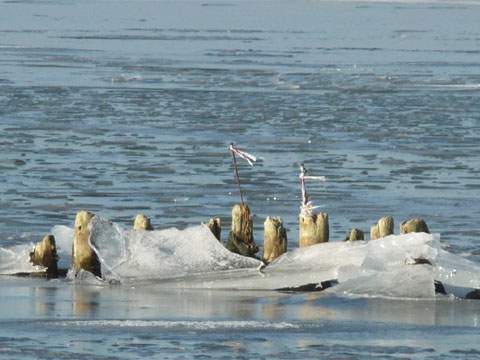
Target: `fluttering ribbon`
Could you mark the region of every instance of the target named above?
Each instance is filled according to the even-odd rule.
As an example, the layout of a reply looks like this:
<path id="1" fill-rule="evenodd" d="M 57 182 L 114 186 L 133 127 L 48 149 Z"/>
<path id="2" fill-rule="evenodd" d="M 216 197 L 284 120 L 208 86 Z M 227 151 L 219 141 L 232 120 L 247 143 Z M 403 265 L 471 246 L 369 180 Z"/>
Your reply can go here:
<path id="1" fill-rule="evenodd" d="M 242 150 L 241 150 L 232 143 L 231 143 L 229 147 L 229 150 L 234 154 L 245 160 L 246 160 L 252 167 L 257 160 L 257 159 L 255 156 L 249 153 Z"/>
<path id="2" fill-rule="evenodd" d="M 257 159 L 255 156 L 236 147 L 234 143 L 231 143 L 228 149 L 231 152 L 234 169 L 234 173 L 235 177 L 238 187 L 240 195 L 241 202 L 242 206 L 244 204 L 242 190 L 241 190 L 239 174 L 238 173 L 238 168 L 236 159 L 236 155 L 245 160 L 249 163 L 249 165 L 253 166 Z"/>
<path id="3" fill-rule="evenodd" d="M 308 180 L 326 181 L 326 176 L 312 176 L 306 175 L 307 171 L 303 164 L 300 167 L 300 173 L 299 177 L 301 186 L 302 198 L 302 203 L 300 207 L 300 214 L 303 216 L 310 216 L 313 214 L 313 210 L 321 206 L 313 206 L 313 202 L 309 201 L 308 196 L 305 185 L 305 180 L 310 179 Z"/>

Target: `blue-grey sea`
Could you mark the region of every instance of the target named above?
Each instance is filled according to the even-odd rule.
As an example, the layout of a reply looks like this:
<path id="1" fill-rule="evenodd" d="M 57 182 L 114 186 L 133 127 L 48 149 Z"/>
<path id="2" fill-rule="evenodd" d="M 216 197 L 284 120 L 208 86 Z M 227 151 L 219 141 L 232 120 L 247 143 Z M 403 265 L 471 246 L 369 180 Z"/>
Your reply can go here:
<path id="1" fill-rule="evenodd" d="M 88 209 L 128 228 L 139 211 L 151 216 L 154 228 L 184 228 L 220 215 L 226 235 L 231 206 L 239 201 L 228 146 L 232 141 L 259 158 L 254 168 L 240 160 L 239 171 L 246 200 L 254 213 L 255 241 L 262 246 L 265 216 L 280 216 L 288 229 L 289 248 L 297 247 L 300 192 L 298 177 L 300 163 L 304 163 L 311 175 L 326 176 L 326 182 L 309 181 L 306 185 L 313 203 L 330 216 L 330 240 L 343 240 L 348 229 L 356 227 L 366 231 L 383 215 L 393 215 L 397 234 L 400 221 L 417 216 L 424 217 L 433 233 L 440 233 L 443 248 L 480 263 L 480 3 L 476 1 L 272 1 L 206 0 L 192 1 L 0 0 L 0 248 L 38 241 L 56 224 L 72 226 L 77 210 Z M 457 300 L 399 300 L 376 298 L 346 298 L 317 293 L 282 293 L 270 291 L 168 290 L 158 286 L 101 286 L 73 284 L 67 281 L 0 277 L 0 359 L 122 359 L 145 358 L 172 359 L 313 359 L 480 359 L 480 301 Z"/>

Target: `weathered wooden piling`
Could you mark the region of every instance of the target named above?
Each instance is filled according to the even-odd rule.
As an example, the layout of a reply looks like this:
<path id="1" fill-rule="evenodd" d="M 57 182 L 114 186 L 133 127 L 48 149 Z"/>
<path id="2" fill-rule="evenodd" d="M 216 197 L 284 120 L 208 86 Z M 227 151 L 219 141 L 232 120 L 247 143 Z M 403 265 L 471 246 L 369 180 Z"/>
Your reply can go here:
<path id="1" fill-rule="evenodd" d="M 389 216 L 385 216 L 381 218 L 380 218 L 377 223 L 371 226 L 370 232 L 370 236 L 371 240 L 375 240 L 381 238 L 391 235 L 394 233 L 394 221 L 393 217 Z"/>
<path id="2" fill-rule="evenodd" d="M 400 232 L 401 234 L 405 234 L 415 232 L 419 232 L 430 233 L 429 229 L 425 221 L 421 218 L 415 218 L 402 222 L 400 225 Z"/>
<path id="3" fill-rule="evenodd" d="M 381 238 L 394 234 L 394 221 L 393 217 L 389 216 L 385 216 L 378 220 L 379 237 Z"/>
<path id="4" fill-rule="evenodd" d="M 307 171 L 303 163 L 300 167 L 300 173 L 299 177 L 300 181 L 302 197 L 299 219 L 299 247 L 304 247 L 329 241 L 329 230 L 328 213 L 314 213 L 314 208 L 308 196 L 305 184 L 305 180 L 308 179 L 325 180 L 324 176 L 307 176 Z"/>
<path id="5" fill-rule="evenodd" d="M 353 228 L 348 232 L 346 236 L 345 241 L 351 241 L 364 240 L 364 233 L 362 230 L 355 228 Z"/>
<path id="6" fill-rule="evenodd" d="M 101 269 L 99 260 L 96 254 L 90 246 L 89 241 L 90 233 L 88 229 L 88 224 L 95 215 L 87 211 L 81 211 L 76 214 L 73 247 L 72 255 L 73 257 L 72 262 L 75 272 L 82 270 L 88 271 L 97 276 L 101 277 Z"/>
<path id="7" fill-rule="evenodd" d="M 376 240 L 380 238 L 379 231 L 378 222 L 377 224 L 373 224 L 370 229 L 370 239 L 372 240 Z"/>
<path id="8" fill-rule="evenodd" d="M 49 277 L 58 277 L 58 257 L 56 248 L 56 244 L 54 236 L 49 234 L 45 236 L 42 240 L 35 245 L 30 255 L 30 261 L 33 265 L 45 267 L 46 269 L 46 275 Z"/>
<path id="9" fill-rule="evenodd" d="M 214 218 L 212 218 L 208 221 L 207 226 L 213 234 L 217 239 L 217 240 L 221 241 L 221 223 L 220 218 L 216 217 Z"/>
<path id="10" fill-rule="evenodd" d="M 300 214 L 299 219 L 299 247 L 304 247 L 312 245 L 329 241 L 329 227 L 328 214 L 323 212 L 315 214 L 311 213 L 307 214 Z"/>
<path id="11" fill-rule="evenodd" d="M 283 226 L 282 219 L 278 218 L 267 217 L 264 223 L 264 246 L 263 261 L 268 264 L 283 254 L 287 251 L 287 237 L 286 230 Z"/>
<path id="12" fill-rule="evenodd" d="M 248 204 L 236 204 L 232 209 L 232 218 L 231 229 L 226 247 L 228 249 L 233 252 L 246 256 L 254 256 L 258 251 L 258 246 L 255 244 L 253 236 L 253 222 Z"/>
<path id="13" fill-rule="evenodd" d="M 133 229 L 136 230 L 149 230 L 147 231 L 153 230 L 153 226 L 151 224 L 151 220 L 147 216 L 142 213 L 135 216 L 134 223 Z"/>

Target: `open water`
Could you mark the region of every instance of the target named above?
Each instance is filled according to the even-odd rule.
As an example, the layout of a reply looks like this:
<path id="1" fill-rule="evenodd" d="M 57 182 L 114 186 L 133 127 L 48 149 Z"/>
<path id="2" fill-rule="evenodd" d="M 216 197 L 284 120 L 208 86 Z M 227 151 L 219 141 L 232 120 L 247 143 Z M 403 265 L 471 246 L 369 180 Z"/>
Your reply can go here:
<path id="1" fill-rule="evenodd" d="M 56 224 L 72 226 L 75 212 L 85 208 L 129 227 L 136 212 L 146 212 L 156 228 L 185 227 L 220 215 L 226 230 L 231 206 L 239 200 L 227 147 L 232 142 L 260 157 L 253 169 L 243 162 L 239 169 L 246 198 L 255 215 L 255 238 L 261 246 L 263 221 L 267 215 L 281 216 L 289 230 L 289 248 L 297 247 L 299 195 L 298 168 L 303 162 L 313 175 L 325 175 L 328 181 L 306 183 L 312 201 L 330 216 L 331 240 L 342 240 L 350 227 L 366 230 L 380 217 L 390 213 L 398 224 L 409 217 L 423 216 L 432 231 L 440 234 L 445 249 L 480 262 L 480 4 L 476 1 L 381 2 L 319 1 L 57 1 L 1 0 L 0 5 L 0 247 L 36 242 Z M 218 358 L 234 356 L 240 358 L 479 358 L 480 302 L 454 300 L 422 301 L 341 298 L 319 294 L 284 294 L 258 291 L 166 290 L 159 287 L 102 287 L 73 285 L 67 281 L 0 278 L 0 358 Z"/>

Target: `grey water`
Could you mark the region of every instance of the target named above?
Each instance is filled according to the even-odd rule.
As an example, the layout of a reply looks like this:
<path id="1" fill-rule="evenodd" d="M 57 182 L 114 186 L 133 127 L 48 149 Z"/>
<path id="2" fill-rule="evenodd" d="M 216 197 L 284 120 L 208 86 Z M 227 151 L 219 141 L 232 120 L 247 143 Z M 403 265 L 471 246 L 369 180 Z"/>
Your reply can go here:
<path id="1" fill-rule="evenodd" d="M 432 231 L 441 234 L 445 248 L 480 262 L 480 19 L 480 4 L 476 1 L 381 2 L 325 1 L 61 1 L 1 0 L 0 5 L 0 247 L 37 241 L 55 224 L 72 225 L 75 212 L 86 208 L 130 228 L 135 213 L 143 212 L 152 217 L 155 228 L 187 227 L 220 215 L 226 233 L 231 205 L 239 201 L 227 146 L 231 141 L 260 158 L 253 168 L 241 162 L 239 170 L 246 199 L 253 210 L 256 242 L 261 245 L 263 221 L 267 215 L 282 217 L 288 230 L 289 248 L 297 246 L 299 196 L 298 167 L 303 162 L 312 175 L 326 176 L 327 182 L 310 182 L 306 185 L 313 202 L 330 215 L 331 240 L 342 240 L 351 227 L 367 230 L 379 217 L 390 213 L 398 224 L 409 217 L 423 216 Z M 435 302 L 337 298 L 320 294 L 285 294 L 268 292 L 168 291 L 154 286 L 133 288 L 81 286 L 58 280 L 0 278 L 0 358 L 226 358 L 480 358 L 478 342 L 480 302 L 447 299 Z"/>

